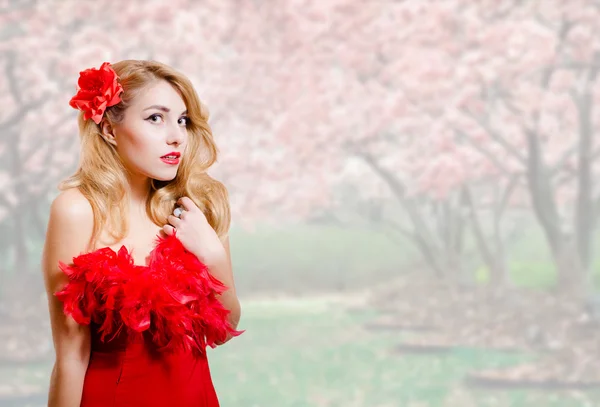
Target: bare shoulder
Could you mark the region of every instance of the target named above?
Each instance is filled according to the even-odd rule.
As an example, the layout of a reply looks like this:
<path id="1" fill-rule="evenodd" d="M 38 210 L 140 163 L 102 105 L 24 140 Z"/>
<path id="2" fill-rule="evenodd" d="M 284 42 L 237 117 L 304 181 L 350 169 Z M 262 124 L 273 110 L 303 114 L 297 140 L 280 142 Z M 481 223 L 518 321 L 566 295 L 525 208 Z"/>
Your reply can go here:
<path id="1" fill-rule="evenodd" d="M 75 223 L 83 221 L 87 224 L 91 222 L 93 226 L 93 211 L 90 203 L 84 195 L 76 188 L 71 188 L 60 193 L 53 201 L 51 205 L 51 211 L 50 216 L 60 217 L 63 220 L 69 222 L 69 219 Z"/>
<path id="2" fill-rule="evenodd" d="M 94 223 L 92 207 L 86 197 L 77 189 L 73 188 L 62 192 L 53 200 L 51 204 L 44 245 L 43 264 L 45 275 L 59 274 L 58 263 L 60 261 L 67 263 L 71 262 L 72 258 L 86 251 L 92 234 Z M 49 289 L 56 289 L 56 283 L 50 285 Z"/>
<path id="3" fill-rule="evenodd" d="M 92 234 L 94 223 L 92 206 L 85 196 L 76 188 L 73 188 L 62 192 L 53 200 L 50 210 L 50 216 L 48 224 L 47 239 L 67 244 L 72 249 L 78 248 L 84 251 Z"/>

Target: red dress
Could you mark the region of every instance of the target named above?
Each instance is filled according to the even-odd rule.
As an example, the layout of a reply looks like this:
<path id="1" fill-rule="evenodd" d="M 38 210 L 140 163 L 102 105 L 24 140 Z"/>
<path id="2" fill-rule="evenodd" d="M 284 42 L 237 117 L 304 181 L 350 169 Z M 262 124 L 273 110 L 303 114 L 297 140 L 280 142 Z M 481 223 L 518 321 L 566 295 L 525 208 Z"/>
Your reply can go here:
<path id="1" fill-rule="evenodd" d="M 135 265 L 131 255 L 123 245 L 117 252 L 108 247 L 74 257 L 71 264 L 59 263 L 59 268 L 69 276 L 69 283 L 55 295 L 63 302 L 65 312 L 81 324 L 89 324 L 91 333 L 91 355 L 84 381 L 81 407 L 218 407 L 219 403 L 211 378 L 206 352 L 206 345 L 214 347 L 229 335 L 236 336 L 244 332 L 233 330 L 227 319 L 228 312 L 216 298 L 226 287 L 210 274 L 208 269 L 173 235 L 164 237 L 158 236 L 148 266 Z"/>

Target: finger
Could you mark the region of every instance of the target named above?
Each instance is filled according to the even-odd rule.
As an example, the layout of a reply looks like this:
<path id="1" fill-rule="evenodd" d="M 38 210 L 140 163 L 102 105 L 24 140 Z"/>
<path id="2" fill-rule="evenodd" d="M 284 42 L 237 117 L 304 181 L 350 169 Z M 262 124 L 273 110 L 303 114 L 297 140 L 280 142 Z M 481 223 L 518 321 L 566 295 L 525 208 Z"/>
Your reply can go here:
<path id="1" fill-rule="evenodd" d="M 196 206 L 195 204 L 189 197 L 185 196 L 178 199 L 177 203 L 178 203 L 187 211 L 192 211 L 198 208 Z"/>
<path id="2" fill-rule="evenodd" d="M 172 225 L 168 224 L 165 224 L 163 227 L 163 231 L 169 236 L 174 235 L 175 233 L 175 229 Z"/>
<path id="3" fill-rule="evenodd" d="M 181 219 L 173 215 L 169 215 L 167 219 L 168 223 L 176 228 L 180 226 L 181 222 Z M 183 216 L 183 212 L 182 215 L 180 216 Z"/>

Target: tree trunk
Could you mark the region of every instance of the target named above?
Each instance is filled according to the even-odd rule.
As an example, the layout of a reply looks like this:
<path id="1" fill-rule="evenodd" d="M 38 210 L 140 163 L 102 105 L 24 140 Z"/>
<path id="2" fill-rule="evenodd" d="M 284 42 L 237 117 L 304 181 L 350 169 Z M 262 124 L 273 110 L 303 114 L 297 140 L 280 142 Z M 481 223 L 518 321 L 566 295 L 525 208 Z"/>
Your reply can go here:
<path id="1" fill-rule="evenodd" d="M 595 228 L 596 216 L 594 205 L 592 174 L 593 139 L 592 114 L 593 101 L 591 91 L 598 69 L 594 67 L 590 69 L 589 73 L 582 83 L 579 95 L 574 95 L 574 101 L 578 111 L 579 131 L 578 166 L 578 192 L 575 217 L 575 236 L 574 240 L 577 257 L 578 270 L 581 274 L 580 279 L 582 294 L 587 296 L 587 290 L 593 288 L 591 269 L 593 236 Z M 600 52 L 596 52 L 595 57 L 600 62 Z"/>
<path id="2" fill-rule="evenodd" d="M 585 298 L 586 292 L 586 280 L 583 274 L 584 271 L 579 258 L 576 241 L 572 236 L 566 234 L 562 235 L 556 248 L 552 253 L 556 267 L 557 278 L 557 282 L 556 290 L 579 299 Z"/>
<path id="3" fill-rule="evenodd" d="M 504 251 L 502 239 L 499 226 L 501 211 L 494 211 L 494 234 L 492 238 L 488 238 L 485 234 L 478 213 L 478 209 L 473 200 L 473 196 L 469 186 L 464 186 L 463 191 L 465 202 L 469 208 L 470 222 L 478 249 L 484 263 L 488 269 L 490 274 L 490 283 L 495 286 L 505 286 L 508 281 L 508 274 L 504 258 Z M 493 243 L 490 246 L 489 242 Z"/>

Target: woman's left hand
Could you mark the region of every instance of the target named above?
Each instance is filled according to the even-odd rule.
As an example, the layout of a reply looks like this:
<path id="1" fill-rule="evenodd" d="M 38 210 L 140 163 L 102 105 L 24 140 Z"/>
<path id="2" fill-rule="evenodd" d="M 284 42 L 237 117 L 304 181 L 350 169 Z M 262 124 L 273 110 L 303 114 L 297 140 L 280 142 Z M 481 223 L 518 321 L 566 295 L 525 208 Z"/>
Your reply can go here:
<path id="1" fill-rule="evenodd" d="M 163 226 L 163 231 L 169 236 L 175 234 L 187 250 L 196 255 L 201 262 L 208 266 L 210 265 L 223 264 L 223 262 L 227 262 L 226 251 L 217 234 L 209 223 L 204 214 L 194 202 L 188 197 L 181 197 L 177 202 L 183 209 L 179 218 L 171 214 L 167 219 L 169 223 Z"/>

